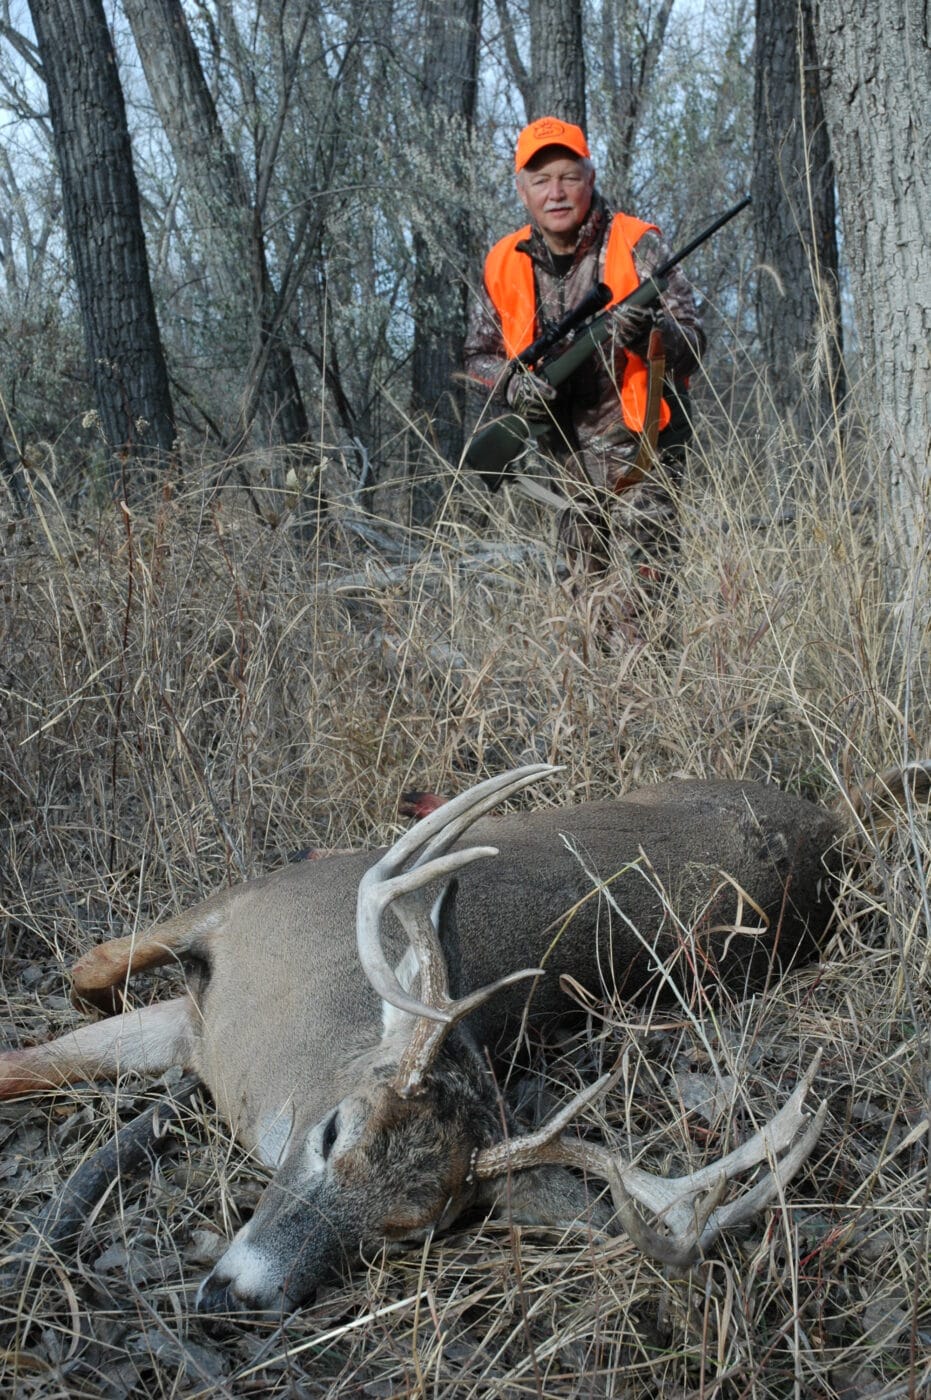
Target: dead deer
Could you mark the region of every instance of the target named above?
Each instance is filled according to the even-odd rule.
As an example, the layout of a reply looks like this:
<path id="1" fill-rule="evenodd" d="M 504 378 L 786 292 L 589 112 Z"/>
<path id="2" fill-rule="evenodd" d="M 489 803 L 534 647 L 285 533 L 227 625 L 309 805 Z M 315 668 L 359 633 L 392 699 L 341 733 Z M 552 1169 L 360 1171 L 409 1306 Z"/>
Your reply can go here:
<path id="1" fill-rule="evenodd" d="M 813 1067 L 774 1120 L 729 1156 L 682 1179 L 662 1180 L 564 1132 L 572 1117 L 614 1082 L 606 1075 L 536 1132 L 521 1136 L 503 1111 L 488 1059 L 509 1050 L 522 1023 L 542 1027 L 571 1008 L 560 979 L 629 997 L 722 984 L 739 994 L 794 962 L 814 955 L 828 928 L 856 801 L 843 814 L 754 782 L 685 780 L 663 783 L 615 800 L 482 819 L 491 807 L 556 769 L 536 764 L 487 780 L 435 810 L 385 851 L 364 851 L 291 866 L 217 894 L 181 916 L 91 950 L 73 969 L 75 1001 L 109 1008 L 132 973 L 181 959 L 189 973 L 187 994 L 80 1027 L 51 1043 L 0 1055 L 0 1098 L 129 1071 L 155 1074 L 179 1064 L 196 1071 L 239 1139 L 276 1173 L 253 1214 L 199 1289 L 203 1310 L 293 1309 L 368 1250 L 409 1245 L 453 1224 L 467 1207 L 498 1210 L 517 1222 L 564 1226 L 586 1216 L 586 1192 L 576 1167 L 607 1180 L 611 1197 L 587 1215 L 597 1228 L 622 1228 L 657 1259 L 684 1264 L 781 1190 L 816 1141 L 824 1112 L 804 1109 Z M 723 1203 L 728 1180 L 761 1162 L 770 1168 L 752 1188 Z M 876 784 L 894 798 L 905 781 L 901 773 Z M 481 845 L 457 845 L 468 828 Z M 927 788 L 931 764 L 917 770 Z"/>

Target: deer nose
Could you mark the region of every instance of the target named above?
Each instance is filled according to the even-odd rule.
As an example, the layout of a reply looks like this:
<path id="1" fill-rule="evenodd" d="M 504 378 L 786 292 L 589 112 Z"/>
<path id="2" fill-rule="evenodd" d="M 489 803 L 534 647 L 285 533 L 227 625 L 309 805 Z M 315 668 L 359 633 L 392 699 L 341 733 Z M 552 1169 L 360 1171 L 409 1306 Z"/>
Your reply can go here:
<path id="1" fill-rule="evenodd" d="M 222 1275 L 215 1269 L 200 1283 L 195 1300 L 195 1307 L 198 1313 L 205 1317 L 221 1318 L 243 1313 L 261 1310 L 261 1305 L 257 1299 L 250 1299 L 246 1297 L 235 1288 L 232 1280 Z"/>
<path id="2" fill-rule="evenodd" d="M 214 1270 L 199 1285 L 195 1301 L 195 1307 L 198 1313 L 205 1315 L 223 1315 L 243 1311 L 243 1303 L 235 1294 L 229 1281 L 219 1278 Z"/>
<path id="3" fill-rule="evenodd" d="M 269 1311 L 269 1300 L 257 1293 L 251 1294 L 215 1268 L 200 1284 L 195 1299 L 195 1309 L 205 1320 L 209 1319 L 211 1327 L 215 1324 L 222 1328 L 223 1319 L 248 1313 L 252 1315 Z M 299 1302 L 301 1306 L 312 1305 L 316 1297 L 316 1287 L 302 1292 Z M 285 1295 L 280 1295 L 278 1306 L 272 1310 L 278 1313 L 298 1305 L 296 1301 L 289 1303 Z"/>

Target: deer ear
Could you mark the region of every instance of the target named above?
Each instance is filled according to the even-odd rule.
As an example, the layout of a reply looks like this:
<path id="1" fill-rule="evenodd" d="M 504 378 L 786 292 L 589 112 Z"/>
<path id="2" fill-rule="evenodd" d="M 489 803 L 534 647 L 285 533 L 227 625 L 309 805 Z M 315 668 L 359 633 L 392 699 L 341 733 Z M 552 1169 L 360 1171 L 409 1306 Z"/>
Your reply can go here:
<path id="1" fill-rule="evenodd" d="M 607 1229 L 615 1211 L 605 1182 L 594 1178 L 584 1179 L 565 1167 L 545 1165 L 516 1171 L 507 1176 L 500 1176 L 479 1183 L 477 1201 L 495 1216 L 519 1224 L 564 1229 L 577 1225 L 586 1225 L 600 1232 Z"/>
<path id="2" fill-rule="evenodd" d="M 410 1013 L 383 999 L 381 1004 L 382 1012 L 382 1045 L 399 1038 L 409 1038 L 417 1019 Z M 411 993 L 417 984 L 419 975 L 419 965 L 416 952 L 409 946 L 394 971 L 399 984 L 405 992 Z"/>

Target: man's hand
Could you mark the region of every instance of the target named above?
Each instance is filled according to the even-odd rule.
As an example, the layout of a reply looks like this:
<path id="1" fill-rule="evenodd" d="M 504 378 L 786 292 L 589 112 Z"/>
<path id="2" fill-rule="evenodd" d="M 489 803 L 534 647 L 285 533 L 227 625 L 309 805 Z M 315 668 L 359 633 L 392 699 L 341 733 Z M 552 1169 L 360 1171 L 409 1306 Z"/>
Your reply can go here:
<path id="1" fill-rule="evenodd" d="M 641 306 L 621 306 L 611 312 L 614 323 L 615 340 L 624 346 L 639 352 L 641 344 L 645 348 L 647 338 L 655 320 L 655 308 Z"/>
<path id="2" fill-rule="evenodd" d="M 523 368 L 518 368 L 512 375 L 506 389 L 506 399 L 509 406 L 518 414 L 528 420 L 544 421 L 551 418 L 550 408 L 557 395 L 557 389 L 539 376 Z"/>

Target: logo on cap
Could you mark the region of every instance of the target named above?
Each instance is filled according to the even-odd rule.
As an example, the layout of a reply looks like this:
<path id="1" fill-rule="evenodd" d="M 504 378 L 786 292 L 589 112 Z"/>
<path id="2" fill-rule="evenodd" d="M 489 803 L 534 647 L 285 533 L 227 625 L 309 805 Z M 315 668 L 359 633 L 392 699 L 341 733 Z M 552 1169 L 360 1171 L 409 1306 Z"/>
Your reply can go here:
<path id="1" fill-rule="evenodd" d="M 552 118 L 545 118 L 535 123 L 531 128 L 531 133 L 534 140 L 540 142 L 557 138 L 565 133 L 567 129 L 564 123 Z"/>

